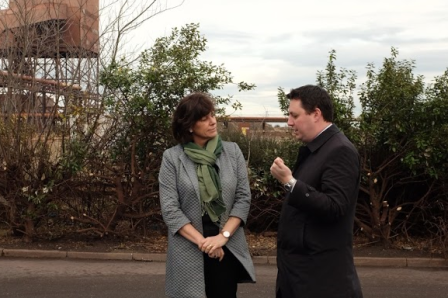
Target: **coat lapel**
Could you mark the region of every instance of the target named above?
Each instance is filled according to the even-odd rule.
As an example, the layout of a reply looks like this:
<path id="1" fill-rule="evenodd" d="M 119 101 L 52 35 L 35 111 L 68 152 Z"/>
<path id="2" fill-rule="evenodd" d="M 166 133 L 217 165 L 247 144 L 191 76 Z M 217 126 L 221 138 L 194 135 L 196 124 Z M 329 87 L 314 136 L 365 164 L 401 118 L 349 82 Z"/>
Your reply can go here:
<path id="1" fill-rule="evenodd" d="M 183 152 L 181 153 L 179 157 L 180 161 L 191 182 L 194 187 L 196 194 L 198 198 L 200 197 L 198 181 L 196 170 L 196 167 L 193 161 L 190 160 L 187 155 Z"/>
<path id="2" fill-rule="evenodd" d="M 292 172 L 295 173 L 296 170 L 298 169 L 299 165 L 303 163 L 305 159 L 309 156 L 311 152 L 307 146 L 303 146 L 299 148 L 299 150 L 298 157 Z"/>
<path id="3" fill-rule="evenodd" d="M 309 155 L 317 150 L 335 134 L 339 132 L 339 130 L 334 123 L 330 127 L 312 141 L 305 146 L 300 147 L 297 160 L 295 164 L 292 172 L 294 173 L 298 169 L 299 165 L 303 163 Z"/>

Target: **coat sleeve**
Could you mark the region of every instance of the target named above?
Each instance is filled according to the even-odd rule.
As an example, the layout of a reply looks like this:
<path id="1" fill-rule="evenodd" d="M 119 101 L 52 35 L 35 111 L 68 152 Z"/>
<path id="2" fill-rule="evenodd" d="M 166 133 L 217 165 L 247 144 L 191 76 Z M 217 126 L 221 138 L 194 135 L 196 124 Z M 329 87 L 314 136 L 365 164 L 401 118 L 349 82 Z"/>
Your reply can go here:
<path id="1" fill-rule="evenodd" d="M 320 184 L 318 189 L 307 184 L 300 180 L 298 180 L 288 200 L 289 205 L 307 212 L 316 216 L 315 220 L 333 221 L 350 213 L 356 201 L 359 184 L 359 161 L 357 152 L 348 146 L 339 146 L 330 150 L 322 166 Z"/>
<path id="2" fill-rule="evenodd" d="M 251 193 L 250 189 L 247 169 L 245 160 L 241 150 L 238 145 L 234 143 L 235 148 L 234 150 L 235 154 L 233 158 L 233 168 L 235 172 L 237 179 L 237 183 L 235 193 L 235 197 L 233 205 L 229 215 L 240 218 L 242 221 L 242 225 L 246 224 L 251 202 Z"/>
<path id="3" fill-rule="evenodd" d="M 174 162 L 175 157 L 171 155 L 169 150 L 166 150 L 163 155 L 162 162 L 159 174 L 159 193 L 162 215 L 170 233 L 175 234 L 186 224 L 190 223 L 190 221 L 181 209 L 177 187 L 177 171 Z"/>

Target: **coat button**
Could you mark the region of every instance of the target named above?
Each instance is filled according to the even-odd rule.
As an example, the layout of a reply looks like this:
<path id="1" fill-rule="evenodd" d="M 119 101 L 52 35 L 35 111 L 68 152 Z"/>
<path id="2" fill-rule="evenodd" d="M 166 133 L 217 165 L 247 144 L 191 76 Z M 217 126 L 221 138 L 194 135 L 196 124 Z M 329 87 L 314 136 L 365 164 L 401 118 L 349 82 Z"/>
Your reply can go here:
<path id="1" fill-rule="evenodd" d="M 309 193 L 306 193 L 305 196 L 308 197 L 309 197 Z"/>

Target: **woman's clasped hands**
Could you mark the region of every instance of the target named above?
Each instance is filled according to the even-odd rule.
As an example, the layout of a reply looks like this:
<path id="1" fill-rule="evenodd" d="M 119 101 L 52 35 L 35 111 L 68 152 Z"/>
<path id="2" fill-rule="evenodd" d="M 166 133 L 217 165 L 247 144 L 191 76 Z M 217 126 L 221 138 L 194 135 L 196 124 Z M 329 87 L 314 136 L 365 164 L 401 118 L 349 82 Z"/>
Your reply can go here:
<path id="1" fill-rule="evenodd" d="M 217 234 L 219 235 L 205 238 L 199 243 L 198 248 L 203 252 L 207 254 L 211 258 L 219 259 L 220 262 L 223 259 L 225 254 L 223 249 L 222 247 L 226 244 L 227 240 L 227 239 L 223 237 L 224 236 Z"/>

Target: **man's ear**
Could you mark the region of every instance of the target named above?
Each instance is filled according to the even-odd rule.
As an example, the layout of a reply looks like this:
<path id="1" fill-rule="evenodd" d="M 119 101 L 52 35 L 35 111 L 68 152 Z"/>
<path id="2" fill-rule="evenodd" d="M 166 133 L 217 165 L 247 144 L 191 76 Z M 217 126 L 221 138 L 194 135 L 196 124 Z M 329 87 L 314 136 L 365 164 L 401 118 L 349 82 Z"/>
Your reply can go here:
<path id="1" fill-rule="evenodd" d="M 316 121 L 322 118 L 322 113 L 320 109 L 319 108 L 315 108 L 315 109 L 312 114 L 315 121 Z"/>

